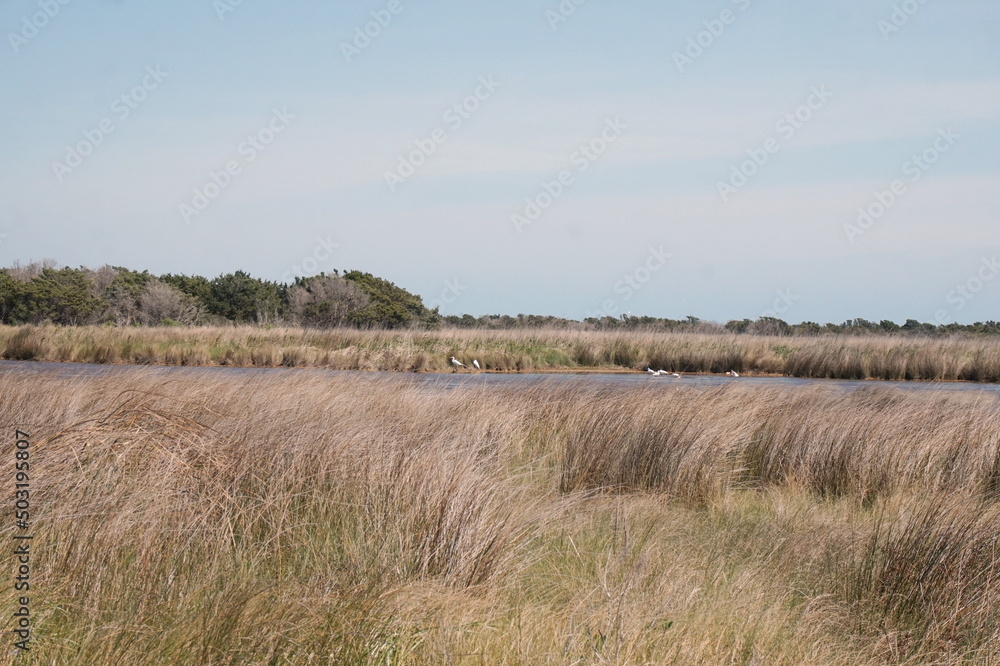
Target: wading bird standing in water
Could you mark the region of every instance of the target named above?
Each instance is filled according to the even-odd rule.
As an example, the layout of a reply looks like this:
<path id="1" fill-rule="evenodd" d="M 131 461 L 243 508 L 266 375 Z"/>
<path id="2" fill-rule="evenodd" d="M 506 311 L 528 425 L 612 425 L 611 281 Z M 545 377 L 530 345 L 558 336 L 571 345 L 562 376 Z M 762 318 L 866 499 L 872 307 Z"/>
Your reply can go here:
<path id="1" fill-rule="evenodd" d="M 457 368 L 461 367 L 465 367 L 464 365 L 453 356 L 452 356 L 450 360 L 451 363 L 454 367 L 454 371 L 457 372 Z"/>
<path id="2" fill-rule="evenodd" d="M 727 376 L 731 376 L 735 378 L 739 378 L 739 374 L 735 371 L 732 370 L 727 372 Z"/>

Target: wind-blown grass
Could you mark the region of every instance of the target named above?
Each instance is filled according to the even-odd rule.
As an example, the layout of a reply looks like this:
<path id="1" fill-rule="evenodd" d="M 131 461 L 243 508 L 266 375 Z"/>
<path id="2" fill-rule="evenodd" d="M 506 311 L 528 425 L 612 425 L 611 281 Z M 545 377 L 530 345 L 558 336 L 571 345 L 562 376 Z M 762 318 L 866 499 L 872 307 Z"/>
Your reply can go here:
<path id="1" fill-rule="evenodd" d="M 412 384 L 404 378 L 305 371 L 291 375 L 163 375 L 139 368 L 72 380 L 10 369 L 0 374 L 0 426 L 32 434 L 33 573 L 31 598 L 38 663 L 622 664 L 671 663 L 769 664 L 984 663 L 1000 654 L 1000 587 L 996 586 L 1000 531 L 1000 404 L 978 394 L 869 389 L 647 386 L 632 388 L 559 385 L 447 390 Z M 0 602 L 11 609 L 15 592 L 5 585 Z M 14 558 L 7 548 L 0 559 L 11 572 Z"/>
<path id="2" fill-rule="evenodd" d="M 199 327 L 125 328 L 103 327 L 0 327 L 0 355 L 8 359 L 168 365 L 258 367 L 313 367 L 337 369 L 418 372 L 451 371 L 448 359 L 453 355 L 470 363 L 475 357 L 486 370 L 497 372 L 572 370 L 637 371 L 649 367 L 682 373 L 721 373 L 731 370 L 746 374 L 848 379 L 1000 381 L 1000 339 L 960 337 L 946 339 L 905 336 L 854 337 L 846 336 L 790 337 L 638 331 L 603 332 L 548 329 L 501 330 L 379 331 L 348 329 L 311 329 L 240 327 Z"/>

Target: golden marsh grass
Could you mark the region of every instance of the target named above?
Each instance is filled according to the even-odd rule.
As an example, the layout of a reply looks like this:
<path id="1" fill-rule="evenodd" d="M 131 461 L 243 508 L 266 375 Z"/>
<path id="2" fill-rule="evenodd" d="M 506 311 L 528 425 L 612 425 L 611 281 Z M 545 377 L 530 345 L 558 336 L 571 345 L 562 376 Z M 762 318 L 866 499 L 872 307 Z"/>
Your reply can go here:
<path id="1" fill-rule="evenodd" d="M 988 337 L 927 338 L 903 336 L 835 336 L 795 337 L 631 331 L 609 332 L 548 329 L 495 330 L 451 329 L 436 331 L 403 331 L 237 327 L 0 327 L 0 356 L 7 359 L 194 366 L 211 365 L 242 367 L 312 367 L 333 369 L 417 372 L 451 371 L 448 359 L 453 355 L 468 363 L 477 358 L 486 371 L 519 372 L 586 369 L 639 371 L 649 367 L 682 373 L 721 373 L 732 370 L 745 374 L 847 379 L 1000 381 L 1000 339 Z"/>
<path id="2" fill-rule="evenodd" d="M 165 373 L 125 367 L 106 376 L 67 378 L 9 370 L 0 373 L 3 432 L 31 432 L 35 551 L 31 599 L 35 633 L 33 663 L 314 664 L 845 664 L 990 663 L 1000 656 L 1000 548 L 1000 404 L 978 391 L 942 394 L 875 387 L 848 392 L 833 387 L 799 388 L 555 385 L 437 389 L 392 376 L 302 371 L 290 374 Z M 5 584 L 2 603 L 11 609 L 15 592 Z M 13 555 L 5 548 L 2 568 L 13 571 Z"/>

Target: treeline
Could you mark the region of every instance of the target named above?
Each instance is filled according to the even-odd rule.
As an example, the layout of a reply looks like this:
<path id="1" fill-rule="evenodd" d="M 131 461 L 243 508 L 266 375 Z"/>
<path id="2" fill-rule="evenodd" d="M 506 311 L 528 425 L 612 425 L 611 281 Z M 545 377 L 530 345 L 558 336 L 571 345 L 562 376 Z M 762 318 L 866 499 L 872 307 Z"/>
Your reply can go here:
<path id="1" fill-rule="evenodd" d="M 440 315 L 436 308 L 428 309 L 419 296 L 372 274 L 354 270 L 296 279 L 291 285 L 268 281 L 238 271 L 213 278 L 175 274 L 155 275 L 112 265 L 96 269 L 59 267 L 52 260 L 0 269 L 0 324 L 113 325 L 128 326 L 257 324 L 331 328 L 341 326 L 364 328 L 437 328 L 442 327 L 495 330 L 550 328 L 573 330 L 635 330 L 698 333 L 728 333 L 789 336 L 840 335 L 901 335 L 944 336 L 956 334 L 1000 335 L 1000 322 L 937 325 L 909 319 L 902 324 L 852 319 L 840 324 L 808 322 L 792 324 L 774 317 L 734 320 L 722 324 L 691 317 L 676 319 L 626 315 L 578 320 L 539 315 Z"/>
<path id="2" fill-rule="evenodd" d="M 425 307 L 420 297 L 370 274 L 358 271 L 298 278 L 290 285 L 262 280 L 240 271 L 212 278 L 170 274 L 159 276 L 110 265 L 98 269 L 58 267 L 52 261 L 0 269 L 0 324 L 114 325 L 123 326 L 258 324 L 285 324 L 323 328 L 348 325 L 363 328 L 390 328 L 439 325 L 439 316 Z"/>
<path id="3" fill-rule="evenodd" d="M 704 320 L 691 316 L 681 320 L 643 316 L 624 315 L 617 317 L 589 318 L 579 321 L 551 316 L 527 315 L 486 315 L 479 318 L 467 314 L 459 316 L 441 316 L 443 325 L 457 328 L 486 329 L 551 328 L 573 330 L 623 331 L 627 330 L 660 331 L 690 333 L 726 333 L 785 336 L 846 335 L 914 335 L 943 337 L 958 333 L 986 335 L 1000 335 L 1000 322 L 990 321 L 965 325 L 954 323 L 941 326 L 909 319 L 901 325 L 885 319 L 877 323 L 858 318 L 838 324 L 831 323 L 821 324 L 809 321 L 792 324 L 775 317 L 763 317 L 756 319 L 731 320 L 724 324 Z"/>

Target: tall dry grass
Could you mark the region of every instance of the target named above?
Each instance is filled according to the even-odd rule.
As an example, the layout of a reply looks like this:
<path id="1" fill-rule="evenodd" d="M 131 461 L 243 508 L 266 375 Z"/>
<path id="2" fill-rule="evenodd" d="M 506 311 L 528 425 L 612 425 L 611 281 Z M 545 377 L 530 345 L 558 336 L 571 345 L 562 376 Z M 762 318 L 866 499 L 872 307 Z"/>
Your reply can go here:
<path id="1" fill-rule="evenodd" d="M 141 367 L 72 380 L 8 368 L 0 373 L 1 425 L 31 432 L 35 547 L 32 597 L 37 663 L 622 664 L 848 664 L 987 663 L 1000 657 L 1000 589 L 996 587 L 1000 409 L 995 398 L 965 392 L 943 395 L 883 388 L 861 390 L 648 386 L 631 389 L 552 384 L 445 390 L 380 375 L 161 375 Z M 15 591 L 4 585 L 0 603 L 10 609 Z M 2 569 L 12 571 L 13 555 L 5 548 Z"/>
<path id="2" fill-rule="evenodd" d="M 849 379 L 1000 381 L 1000 339 L 959 337 L 948 339 L 904 337 L 793 337 L 629 331 L 615 332 L 569 331 L 556 329 L 520 330 L 365 331 L 353 329 L 328 330 L 248 327 L 171 327 L 147 328 L 83 327 L 25 327 L 0 327 L 0 355 L 8 359 L 170 365 L 213 365 L 243 367 L 313 367 L 352 370 L 379 370 L 415 372 L 452 370 L 448 360 L 453 355 L 470 362 L 475 357 L 487 371 L 519 372 L 567 369 L 642 370 L 648 367 L 683 373 L 720 373 L 732 370 L 742 373 Z"/>

